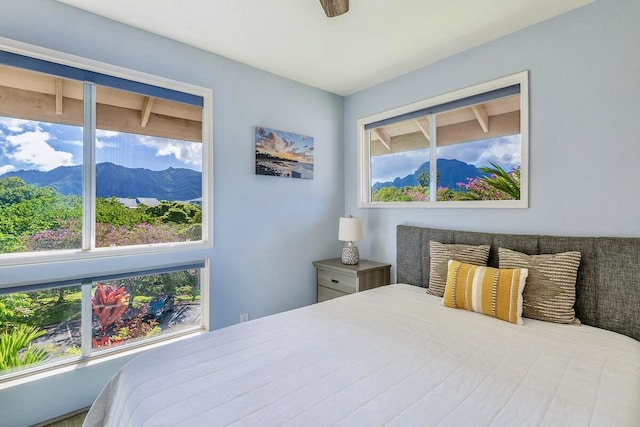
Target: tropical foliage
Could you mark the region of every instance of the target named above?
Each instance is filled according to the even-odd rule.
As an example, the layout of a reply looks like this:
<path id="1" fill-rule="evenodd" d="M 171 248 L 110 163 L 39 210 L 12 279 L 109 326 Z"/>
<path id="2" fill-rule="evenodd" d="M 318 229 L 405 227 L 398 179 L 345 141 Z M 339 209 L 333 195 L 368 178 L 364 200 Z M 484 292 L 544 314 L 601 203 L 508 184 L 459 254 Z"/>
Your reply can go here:
<path id="1" fill-rule="evenodd" d="M 116 345 L 128 340 L 156 335 L 162 331 L 155 319 L 146 319 L 146 305 L 142 305 L 142 309 L 129 319 L 123 319 L 123 315 L 130 307 L 131 298 L 124 285 L 117 286 L 109 285 L 104 286 L 99 283 L 96 287 L 91 303 L 94 316 L 100 327 L 100 335 L 92 338 L 93 347 L 98 348 Z"/>
<path id="2" fill-rule="evenodd" d="M 15 177 L 0 178 L 0 253 L 53 250 L 62 249 L 77 249 L 81 247 L 82 233 L 82 198 L 78 196 L 66 196 L 49 187 L 40 187 L 26 184 L 21 178 Z M 101 247 L 176 242 L 201 239 L 202 210 L 200 206 L 184 203 L 165 201 L 156 206 L 139 205 L 136 209 L 127 208 L 114 198 L 97 198 L 96 203 L 96 246 Z"/>
<path id="3" fill-rule="evenodd" d="M 11 330 L 0 334 L 0 370 L 6 370 L 25 366 L 41 362 L 50 357 L 50 353 L 42 347 L 33 345 L 32 341 L 46 333 L 47 332 L 36 327 L 24 325 L 19 325 Z"/>
<path id="4" fill-rule="evenodd" d="M 123 285 L 116 288 L 109 285 L 105 287 L 98 283 L 94 295 L 91 301 L 93 313 L 97 320 L 102 333 L 102 337 L 106 337 L 109 326 L 119 319 L 128 307 L 129 295 Z"/>
<path id="5" fill-rule="evenodd" d="M 41 363 L 54 358 L 81 354 L 80 326 L 82 293 L 80 285 L 0 295 L 0 371 L 34 363 Z M 0 253 L 80 248 L 82 232 L 82 200 L 80 196 L 63 196 L 53 189 L 27 185 L 22 179 L 15 177 L 0 178 Z M 161 333 L 162 329 L 158 321 L 147 316 L 146 308 L 157 295 L 174 295 L 178 305 L 198 300 L 200 295 L 199 269 L 153 275 L 125 278 L 95 285 L 92 300 L 94 328 L 92 339 L 95 348 L 116 345 L 129 340 L 148 337 Z M 96 202 L 96 246 L 120 246 L 201 239 L 202 209 L 196 205 L 167 201 L 153 207 L 140 205 L 135 209 L 126 208 L 114 198 L 98 198 Z"/>
<path id="6" fill-rule="evenodd" d="M 491 167 L 482 167 L 478 169 L 486 175 L 476 178 L 468 178 L 466 182 L 458 184 L 457 190 L 438 186 L 436 200 L 441 201 L 488 200 L 519 200 L 521 184 L 520 179 L 520 166 L 508 172 L 497 164 L 491 163 Z M 372 192 L 372 202 L 405 202 L 430 201 L 429 186 L 430 181 L 425 172 L 417 176 L 419 185 L 400 188 L 392 187 L 384 187 Z"/>
<path id="7" fill-rule="evenodd" d="M 11 294 L 0 296 L 0 332 L 5 332 L 10 328 L 25 321 L 32 312 L 31 307 L 31 300 L 27 294 L 23 293 L 15 293 Z"/>

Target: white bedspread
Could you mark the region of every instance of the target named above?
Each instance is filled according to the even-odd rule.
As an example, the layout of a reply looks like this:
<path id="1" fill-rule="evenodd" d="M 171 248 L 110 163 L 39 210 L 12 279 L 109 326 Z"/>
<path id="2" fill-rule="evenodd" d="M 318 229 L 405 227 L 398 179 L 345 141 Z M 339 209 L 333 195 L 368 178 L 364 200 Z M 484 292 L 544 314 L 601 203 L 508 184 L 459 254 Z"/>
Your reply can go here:
<path id="1" fill-rule="evenodd" d="M 589 326 L 559 325 L 527 319 L 522 327 L 477 314 L 443 307 L 440 299 L 425 294 L 424 289 L 408 285 L 391 285 L 222 329 L 150 351 L 132 360 L 111 380 L 91 408 L 85 426 L 284 426 L 382 426 L 488 426 L 640 426 L 640 341 Z"/>

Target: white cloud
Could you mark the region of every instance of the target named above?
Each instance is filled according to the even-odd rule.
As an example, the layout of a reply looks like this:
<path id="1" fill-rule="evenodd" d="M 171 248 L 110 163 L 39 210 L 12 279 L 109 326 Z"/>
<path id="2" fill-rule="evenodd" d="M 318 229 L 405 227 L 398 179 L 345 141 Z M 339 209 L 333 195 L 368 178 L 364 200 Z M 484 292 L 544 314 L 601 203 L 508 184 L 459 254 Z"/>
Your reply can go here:
<path id="1" fill-rule="evenodd" d="M 2 175 L 8 172 L 12 171 L 16 169 L 13 165 L 2 165 L 4 166 L 0 166 L 0 175 Z"/>
<path id="2" fill-rule="evenodd" d="M 483 165 L 487 165 L 491 162 L 500 165 L 506 169 L 509 170 L 521 164 L 521 147 L 519 135 L 516 135 L 492 140 L 487 148 L 480 155 L 477 160 L 478 164 Z"/>
<path id="3" fill-rule="evenodd" d="M 118 144 L 110 142 L 103 141 L 102 139 L 96 138 L 96 147 L 97 149 L 110 148 L 117 148 L 118 146 Z"/>
<path id="4" fill-rule="evenodd" d="M 154 149 L 156 153 L 156 156 L 173 156 L 178 160 L 186 164 L 192 165 L 200 168 L 202 165 L 202 144 L 198 143 L 181 141 L 149 137 L 140 137 L 140 143 L 145 146 Z"/>
<path id="5" fill-rule="evenodd" d="M 371 166 L 372 182 L 385 182 L 392 181 L 397 177 L 402 178 L 415 172 L 421 165 L 429 160 L 429 149 L 416 150 L 381 156 L 376 156 L 372 157 Z"/>
<path id="6" fill-rule="evenodd" d="M 454 144 L 438 148 L 438 158 L 455 159 L 478 167 L 490 166 L 490 162 L 500 165 L 508 171 L 521 164 L 521 145 L 519 135 L 476 141 L 462 144 Z M 404 152 L 381 156 L 372 157 L 371 163 L 372 183 L 393 181 L 396 177 L 404 177 L 415 172 L 423 163 L 429 160 L 428 149 Z"/>
<path id="7" fill-rule="evenodd" d="M 60 166 L 73 166 L 73 155 L 67 152 L 55 150 L 48 142 L 50 137 L 49 133 L 38 130 L 35 131 L 30 131 L 17 135 L 11 135 L 6 137 L 6 141 L 12 146 L 6 153 L 6 157 L 14 161 L 28 164 L 39 170 L 48 171 Z"/>
<path id="8" fill-rule="evenodd" d="M 23 132 L 27 130 L 41 130 L 37 122 L 27 120 L 5 117 L 0 117 L 0 124 L 4 125 L 10 132 L 19 133 Z"/>
<path id="9" fill-rule="evenodd" d="M 118 146 L 117 142 L 110 142 L 106 140 L 116 138 L 122 134 L 121 132 L 96 129 L 96 149 L 113 148 L 117 148 Z"/>
<path id="10" fill-rule="evenodd" d="M 500 165 L 508 170 L 521 164 L 521 147 L 519 135 L 508 136 L 459 144 L 454 144 L 439 148 L 438 153 L 438 158 L 455 159 L 480 167 L 485 166 L 489 166 L 491 162 Z"/>
<path id="11" fill-rule="evenodd" d="M 122 133 L 121 132 L 96 129 L 96 137 L 109 138 L 113 138 L 118 136 Z"/>

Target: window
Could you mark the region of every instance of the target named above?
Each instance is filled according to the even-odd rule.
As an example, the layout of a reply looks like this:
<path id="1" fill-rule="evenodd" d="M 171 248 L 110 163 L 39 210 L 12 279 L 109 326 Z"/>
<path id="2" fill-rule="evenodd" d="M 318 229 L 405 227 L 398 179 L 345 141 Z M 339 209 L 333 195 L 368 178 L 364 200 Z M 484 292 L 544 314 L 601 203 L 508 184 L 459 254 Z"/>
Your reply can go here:
<path id="1" fill-rule="evenodd" d="M 117 76 L 0 50 L 0 265 L 7 265 L 51 259 L 76 259 L 84 257 L 143 252 L 210 245 L 212 227 L 210 179 L 211 173 L 210 114 L 210 90 L 118 69 L 125 76 Z"/>
<path id="2" fill-rule="evenodd" d="M 524 72 L 364 118 L 358 121 L 358 199 L 359 207 L 527 207 L 528 199 L 528 74 Z"/>
<path id="3" fill-rule="evenodd" d="M 61 365 L 70 366 L 95 358 L 143 347 L 208 328 L 208 261 L 202 252 L 212 246 L 212 95 L 211 90 L 6 40 L 0 40 L 0 267 L 0 382 Z"/>
<path id="4" fill-rule="evenodd" d="M 0 379 L 57 365 L 76 362 L 98 355 L 146 344 L 177 335 L 202 329 L 201 291 L 205 280 L 203 262 L 194 265 L 165 268 L 157 271 L 137 272 L 71 280 L 58 283 L 25 286 L 20 289 L 3 289 L 0 298 Z"/>

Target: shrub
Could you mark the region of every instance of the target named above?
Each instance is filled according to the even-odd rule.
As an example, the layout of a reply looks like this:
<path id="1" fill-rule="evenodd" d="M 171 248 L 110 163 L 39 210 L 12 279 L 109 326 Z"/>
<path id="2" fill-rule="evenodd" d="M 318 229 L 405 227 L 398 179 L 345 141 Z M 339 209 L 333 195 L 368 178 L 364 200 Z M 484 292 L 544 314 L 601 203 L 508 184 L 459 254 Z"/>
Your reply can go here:
<path id="1" fill-rule="evenodd" d="M 0 334 L 0 369 L 5 370 L 30 365 L 44 361 L 50 357 L 50 352 L 40 347 L 34 346 L 31 342 L 35 339 L 45 334 L 47 332 L 36 327 L 23 325 L 18 325 L 10 331 Z"/>
<path id="2" fill-rule="evenodd" d="M 16 325 L 25 321 L 29 317 L 32 312 L 31 306 L 32 304 L 31 299 L 26 293 L 14 293 L 6 295 L 0 296 L 0 329 L 5 331 Z"/>
<path id="3" fill-rule="evenodd" d="M 507 172 L 499 166 L 492 163 L 493 168 L 485 167 L 480 170 L 491 175 L 474 179 L 468 178 L 466 183 L 458 183 L 458 186 L 463 189 L 463 200 L 520 200 L 520 167 L 516 168 L 509 172 Z"/>
<path id="4" fill-rule="evenodd" d="M 109 326 L 119 319 L 128 307 L 129 295 L 126 291 L 124 285 L 117 288 L 108 285 L 104 287 L 99 283 L 96 288 L 94 296 L 91 301 L 92 305 L 92 310 L 100 326 L 102 334 L 102 339 L 106 338 Z"/>

